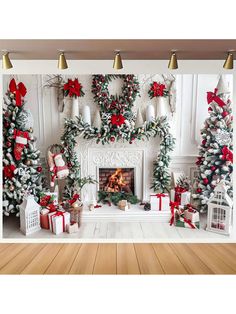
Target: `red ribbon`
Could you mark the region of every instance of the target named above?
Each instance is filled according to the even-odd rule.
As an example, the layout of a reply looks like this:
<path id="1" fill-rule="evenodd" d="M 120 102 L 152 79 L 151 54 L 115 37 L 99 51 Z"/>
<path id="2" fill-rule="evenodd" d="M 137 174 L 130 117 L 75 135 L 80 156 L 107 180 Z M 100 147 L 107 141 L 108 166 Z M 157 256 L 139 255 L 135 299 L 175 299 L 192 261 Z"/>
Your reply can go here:
<path id="1" fill-rule="evenodd" d="M 153 83 L 151 89 L 153 92 L 153 97 L 165 96 L 164 95 L 164 91 L 166 87 L 165 85 L 160 83 L 154 82 Z"/>
<path id="2" fill-rule="evenodd" d="M 233 153 L 229 150 L 227 146 L 224 146 L 221 151 L 222 153 L 222 160 L 224 160 L 228 161 L 233 162 Z"/>
<path id="3" fill-rule="evenodd" d="M 159 211 L 163 210 L 162 209 L 162 197 L 167 197 L 167 195 L 162 193 L 157 194 L 152 195 L 150 195 L 158 198 L 159 198 Z"/>
<path id="4" fill-rule="evenodd" d="M 68 79 L 68 83 L 64 84 L 64 90 L 69 92 L 68 93 L 69 97 L 78 96 L 79 98 L 81 94 L 81 90 L 82 86 L 78 81 L 78 79 L 75 79 L 74 81 L 70 79 Z"/>
<path id="5" fill-rule="evenodd" d="M 71 205 L 77 201 L 79 199 L 80 195 L 76 193 L 77 194 L 74 194 L 72 199 L 70 200 L 69 201 L 70 205 Z"/>
<path id="6" fill-rule="evenodd" d="M 22 97 L 26 96 L 27 90 L 24 84 L 21 82 L 18 84 L 17 85 L 15 79 L 13 79 L 10 81 L 9 88 L 10 92 L 14 94 L 15 94 L 16 106 L 20 107 L 22 104 Z"/>
<path id="7" fill-rule="evenodd" d="M 178 207 L 179 204 L 176 202 L 170 202 L 171 213 L 170 226 L 174 223 L 175 208 Z"/>
<path id="8" fill-rule="evenodd" d="M 63 220 L 63 232 L 65 232 L 65 221 L 64 212 L 61 212 L 59 211 L 57 212 L 53 215 L 50 216 L 51 228 L 53 229 L 50 231 L 54 232 L 53 228 L 53 224 L 52 220 L 53 218 L 58 216 L 62 216 Z"/>
<path id="9" fill-rule="evenodd" d="M 213 91 L 215 92 L 207 92 L 207 100 L 208 104 L 212 103 L 213 101 L 217 103 L 220 107 L 222 107 L 226 105 L 223 100 L 219 97 L 218 97 L 216 93 L 217 93 L 217 88 Z"/>
<path id="10" fill-rule="evenodd" d="M 183 193 L 187 191 L 186 189 L 180 186 L 176 186 L 175 189 L 175 196 L 174 201 L 179 203 L 180 205 L 181 201 L 181 193 Z"/>
<path id="11" fill-rule="evenodd" d="M 184 216 L 183 219 L 184 217 L 184 222 L 188 224 L 192 229 L 196 229 L 196 226 L 190 222 L 192 221 L 188 219 L 187 220 Z"/>

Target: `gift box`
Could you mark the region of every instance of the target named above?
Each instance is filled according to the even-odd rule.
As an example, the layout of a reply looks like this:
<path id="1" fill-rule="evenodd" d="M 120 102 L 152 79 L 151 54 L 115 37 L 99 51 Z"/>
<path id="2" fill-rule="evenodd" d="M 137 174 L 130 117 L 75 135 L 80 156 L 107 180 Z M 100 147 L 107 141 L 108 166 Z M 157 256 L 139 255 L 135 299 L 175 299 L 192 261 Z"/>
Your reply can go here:
<path id="1" fill-rule="evenodd" d="M 49 210 L 47 209 L 42 209 L 40 212 L 40 222 L 41 228 L 45 229 L 49 229 L 49 217 L 48 219 Z"/>
<path id="2" fill-rule="evenodd" d="M 125 210 L 123 211 L 130 209 L 131 204 L 126 200 L 121 200 L 118 202 L 118 206 L 120 210 Z"/>
<path id="3" fill-rule="evenodd" d="M 75 233 L 79 231 L 79 227 L 77 222 L 73 222 L 69 224 L 66 226 L 66 231 L 70 234 Z"/>
<path id="4" fill-rule="evenodd" d="M 161 193 L 157 194 L 151 195 L 150 202 L 151 210 L 164 211 L 169 211 L 170 209 L 170 205 L 169 207 L 170 201 L 169 194 L 165 193 Z"/>
<path id="5" fill-rule="evenodd" d="M 193 223 L 199 222 L 200 220 L 199 216 L 199 212 L 195 209 L 189 204 L 188 204 L 185 209 L 184 213 L 184 217 L 188 220 L 189 220 Z"/>
<path id="6" fill-rule="evenodd" d="M 81 224 L 81 213 L 83 209 L 83 206 L 78 206 L 80 207 L 70 207 L 69 210 L 70 216 L 70 220 L 71 222 L 75 222 L 79 224 L 77 225 L 80 226 Z"/>
<path id="7" fill-rule="evenodd" d="M 57 212 L 49 213 L 48 215 L 49 223 L 49 227 L 52 233 L 56 234 L 56 235 L 66 231 L 66 227 L 69 223 L 70 225 L 70 213 L 66 212 L 58 211 Z"/>
<path id="8" fill-rule="evenodd" d="M 182 207 L 179 207 L 179 206 L 178 202 L 171 202 L 170 204 L 171 208 L 171 212 L 172 216 L 171 215 L 170 225 L 174 224 L 177 227 L 181 227 L 195 229 L 199 229 L 200 227 L 200 223 L 199 221 L 195 222 L 191 222 L 191 220 L 186 218 L 185 217 L 185 211 L 187 210 Z"/>
<path id="9" fill-rule="evenodd" d="M 178 186 L 174 188 L 176 189 L 172 189 L 171 192 L 171 200 L 172 202 L 176 202 L 180 204 L 181 205 L 186 205 L 190 203 L 191 194 L 190 192 L 185 190 L 184 188 Z"/>

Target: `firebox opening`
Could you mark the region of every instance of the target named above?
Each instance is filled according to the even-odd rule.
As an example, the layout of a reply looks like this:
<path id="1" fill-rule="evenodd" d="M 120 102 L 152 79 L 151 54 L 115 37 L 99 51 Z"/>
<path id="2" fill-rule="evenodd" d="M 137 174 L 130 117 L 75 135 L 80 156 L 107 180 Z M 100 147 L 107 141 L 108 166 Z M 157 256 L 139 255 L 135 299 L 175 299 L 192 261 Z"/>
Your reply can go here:
<path id="1" fill-rule="evenodd" d="M 134 187 L 134 168 L 99 168 L 99 189 L 100 191 L 113 192 L 122 192 L 135 194 Z"/>

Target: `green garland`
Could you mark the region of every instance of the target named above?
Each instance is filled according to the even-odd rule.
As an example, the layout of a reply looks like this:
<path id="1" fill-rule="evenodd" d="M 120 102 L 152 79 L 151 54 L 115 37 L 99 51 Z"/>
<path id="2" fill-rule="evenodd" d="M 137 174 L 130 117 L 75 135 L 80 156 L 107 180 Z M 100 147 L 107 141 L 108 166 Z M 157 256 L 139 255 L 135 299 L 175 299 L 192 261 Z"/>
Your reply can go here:
<path id="1" fill-rule="evenodd" d="M 114 192 L 98 191 L 98 202 L 108 203 L 108 204 L 112 203 L 115 205 L 117 205 L 119 201 L 123 200 L 127 200 L 129 203 L 133 204 L 137 204 L 139 201 L 137 197 L 131 193 L 118 192 Z"/>

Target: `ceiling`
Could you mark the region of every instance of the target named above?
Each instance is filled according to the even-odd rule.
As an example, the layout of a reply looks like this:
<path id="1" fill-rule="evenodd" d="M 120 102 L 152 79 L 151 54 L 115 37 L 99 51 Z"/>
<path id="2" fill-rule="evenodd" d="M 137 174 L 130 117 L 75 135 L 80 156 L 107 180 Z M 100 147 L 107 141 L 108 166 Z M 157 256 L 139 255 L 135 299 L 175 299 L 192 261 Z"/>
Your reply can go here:
<path id="1" fill-rule="evenodd" d="M 0 40 L 0 51 L 6 50 L 10 52 L 11 59 L 19 60 L 23 59 L 30 60 L 38 59 L 49 60 L 57 59 L 59 50 L 65 51 L 66 58 L 73 60 L 106 60 L 113 59 L 114 50 L 120 50 L 123 59 L 132 60 L 164 60 L 168 59 L 172 50 L 177 50 L 178 59 L 187 60 L 218 60 L 225 59 L 227 51 L 232 50 L 236 51 L 236 40 L 169 40 L 148 40 L 144 39 L 136 40 L 91 40 L 56 40 L 52 39 L 40 40 Z"/>

